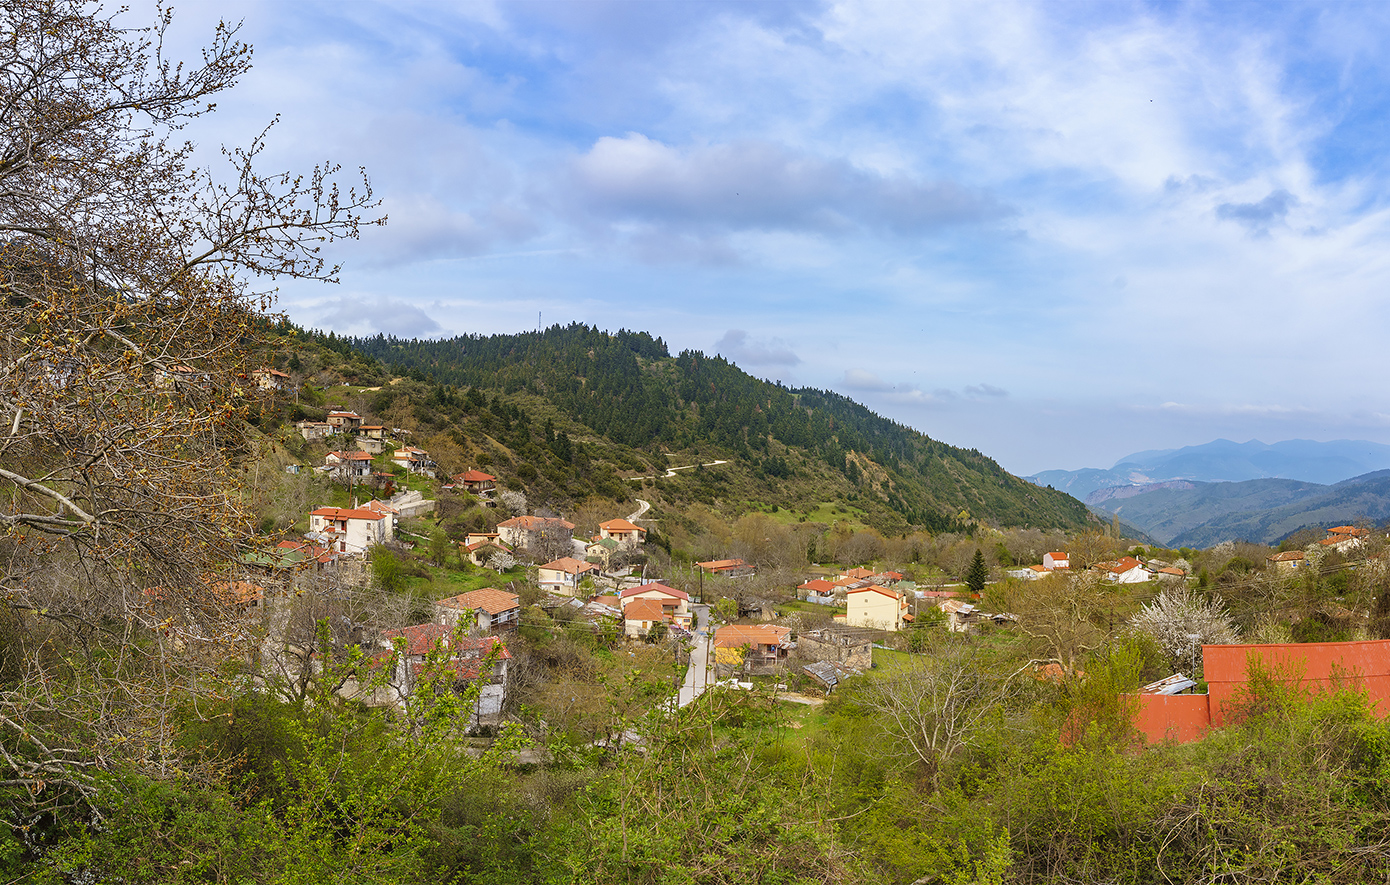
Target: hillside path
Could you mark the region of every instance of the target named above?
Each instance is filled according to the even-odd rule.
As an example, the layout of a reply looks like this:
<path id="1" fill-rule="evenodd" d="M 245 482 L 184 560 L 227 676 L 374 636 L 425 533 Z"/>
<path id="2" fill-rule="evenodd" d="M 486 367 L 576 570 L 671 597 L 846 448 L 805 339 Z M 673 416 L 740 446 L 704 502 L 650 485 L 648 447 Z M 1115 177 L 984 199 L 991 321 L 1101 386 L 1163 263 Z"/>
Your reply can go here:
<path id="1" fill-rule="evenodd" d="M 660 475 L 629 477 L 628 480 L 633 481 L 661 478 L 670 478 L 675 476 L 677 471 L 693 469 L 700 466 L 708 467 L 730 463 L 726 460 L 716 460 L 711 462 L 674 467 L 669 467 L 665 473 Z"/>
<path id="2" fill-rule="evenodd" d="M 626 517 L 627 521 L 632 522 L 636 520 L 649 510 L 651 506 L 648 501 L 641 499 L 635 499 L 639 505 L 639 509 Z"/>

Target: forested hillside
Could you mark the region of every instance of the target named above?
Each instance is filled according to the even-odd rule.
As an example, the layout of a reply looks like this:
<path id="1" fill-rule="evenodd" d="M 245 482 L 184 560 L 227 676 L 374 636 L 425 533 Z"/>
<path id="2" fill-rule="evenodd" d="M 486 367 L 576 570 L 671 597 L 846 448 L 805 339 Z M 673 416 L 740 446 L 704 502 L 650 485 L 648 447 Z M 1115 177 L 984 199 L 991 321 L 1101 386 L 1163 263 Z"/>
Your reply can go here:
<path id="1" fill-rule="evenodd" d="M 702 451 L 729 458 L 767 484 L 768 503 L 778 503 L 779 487 L 799 474 L 831 472 L 842 493 L 855 497 L 886 528 L 957 529 L 974 520 L 998 525 L 1079 528 L 1088 521 L 1084 505 L 1065 494 L 1024 482 L 978 451 L 961 449 L 932 439 L 833 392 L 807 388 L 791 389 L 752 377 L 723 358 L 687 350 L 672 358 L 664 342 L 643 332 L 607 332 L 577 324 L 517 335 L 469 336 L 437 341 L 403 340 L 382 336 L 346 340 L 351 347 L 385 364 L 392 372 L 445 386 L 504 397 L 515 406 L 535 403 L 595 435 L 650 457 L 652 464 L 665 466 L 664 453 Z M 345 339 L 319 339 L 340 348 Z"/>

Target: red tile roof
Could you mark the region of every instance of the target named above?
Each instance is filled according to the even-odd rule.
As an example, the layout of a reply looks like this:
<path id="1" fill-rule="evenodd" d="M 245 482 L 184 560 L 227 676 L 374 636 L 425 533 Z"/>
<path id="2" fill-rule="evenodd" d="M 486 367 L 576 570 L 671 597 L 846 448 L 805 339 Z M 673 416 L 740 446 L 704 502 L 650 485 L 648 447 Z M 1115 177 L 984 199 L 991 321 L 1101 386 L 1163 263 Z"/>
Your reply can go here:
<path id="1" fill-rule="evenodd" d="M 717 648 L 740 648 L 746 645 L 756 646 L 771 645 L 781 645 L 791 633 L 790 628 L 772 625 L 727 625 L 716 629 L 713 642 Z"/>
<path id="2" fill-rule="evenodd" d="M 625 533 L 635 531 L 645 533 L 647 529 L 637 526 L 625 519 L 613 519 L 599 524 L 600 529 L 618 533 Z"/>
<path id="3" fill-rule="evenodd" d="M 351 461 L 371 461 L 373 456 L 368 453 L 360 451 L 336 451 L 328 453 L 326 457 L 330 456 L 335 457 L 340 460 Z"/>
<path id="4" fill-rule="evenodd" d="M 831 592 L 836 585 L 824 579 L 813 579 L 802 584 L 796 589 L 803 589 L 815 591 L 821 593 Z"/>
<path id="5" fill-rule="evenodd" d="M 331 519 L 361 519 L 375 521 L 385 518 L 388 514 L 368 509 L 353 509 L 330 507 L 322 507 L 311 512 L 311 516 L 319 516 Z"/>
<path id="6" fill-rule="evenodd" d="M 521 528 L 529 531 L 548 526 L 560 526 L 570 530 L 574 529 L 575 525 L 559 517 L 544 517 L 527 515 L 515 517 L 498 523 L 498 528 Z"/>
<path id="7" fill-rule="evenodd" d="M 437 601 L 435 604 L 442 607 L 458 609 L 481 610 L 491 615 L 499 614 L 519 607 L 519 595 L 491 588 L 485 588 Z"/>
<path id="8" fill-rule="evenodd" d="M 659 600 L 651 599 L 636 599 L 623 608 L 624 621 L 665 621 L 669 619 Z"/>
<path id="9" fill-rule="evenodd" d="M 747 563 L 741 559 L 727 559 L 723 560 L 700 562 L 696 564 L 707 571 L 717 571 L 734 569 L 747 567 Z"/>
<path id="10" fill-rule="evenodd" d="M 496 477 L 477 470 L 471 469 L 452 478 L 454 482 L 458 482 L 473 483 L 494 481 Z"/>
<path id="11" fill-rule="evenodd" d="M 586 571 L 592 570 L 597 571 L 599 566 L 569 557 L 563 557 L 552 562 L 539 566 L 539 568 L 560 571 L 573 575 Z"/>
<path id="12" fill-rule="evenodd" d="M 1273 554 L 1267 557 L 1268 561 L 1279 562 L 1299 561 L 1305 559 L 1305 554 L 1301 551 L 1291 550 Z"/>
<path id="13" fill-rule="evenodd" d="M 891 589 L 883 587 L 879 585 L 870 584 L 863 587 L 853 588 L 847 591 L 847 595 L 851 594 L 867 592 L 876 592 L 894 599 L 902 598 L 901 594 Z"/>
<path id="14" fill-rule="evenodd" d="M 654 582 L 635 587 L 622 590 L 621 597 L 625 599 L 654 591 L 679 599 L 688 600 L 689 596 L 683 591 L 658 583 Z"/>

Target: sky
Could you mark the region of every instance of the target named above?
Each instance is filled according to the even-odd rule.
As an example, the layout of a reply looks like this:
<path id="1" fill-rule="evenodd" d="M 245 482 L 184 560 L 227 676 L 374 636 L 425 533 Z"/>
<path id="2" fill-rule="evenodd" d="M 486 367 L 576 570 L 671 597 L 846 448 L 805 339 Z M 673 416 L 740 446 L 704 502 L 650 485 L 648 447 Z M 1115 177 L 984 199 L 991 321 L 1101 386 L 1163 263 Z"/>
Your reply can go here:
<path id="1" fill-rule="evenodd" d="M 1390 444 L 1390 390 L 1378 383 L 1390 334 L 1390 4 L 960 2 L 956 3 L 561 2 L 557 3 L 246 2 L 176 8 L 169 49 L 193 60 L 221 15 L 241 22 L 240 36 L 255 47 L 255 68 L 188 132 L 212 164 L 218 146 L 244 144 L 271 122 L 263 169 L 303 170 L 325 160 L 366 169 L 389 223 L 330 253 L 343 267 L 339 285 L 283 281 L 277 306 L 298 324 L 345 333 L 428 337 L 516 332 L 568 322 L 649 331 L 671 347 L 722 354 L 752 374 L 789 385 L 834 389 L 941 441 L 982 451 L 1015 473 L 1108 466 L 1130 452 L 1228 440 L 1367 439 Z"/>

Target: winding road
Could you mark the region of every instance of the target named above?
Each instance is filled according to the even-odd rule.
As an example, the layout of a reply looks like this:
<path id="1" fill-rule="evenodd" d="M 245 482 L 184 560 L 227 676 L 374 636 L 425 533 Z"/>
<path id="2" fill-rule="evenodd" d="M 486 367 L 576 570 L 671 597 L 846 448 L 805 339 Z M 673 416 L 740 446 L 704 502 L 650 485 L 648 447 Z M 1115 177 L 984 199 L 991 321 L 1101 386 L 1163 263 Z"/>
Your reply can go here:
<path id="1" fill-rule="evenodd" d="M 716 460 L 711 462 L 674 467 L 668 467 L 666 473 L 658 475 L 630 477 L 627 479 L 636 481 L 660 478 L 670 478 L 675 476 L 677 471 L 693 469 L 697 467 L 707 467 L 721 465 L 729 463 L 727 460 Z"/>

